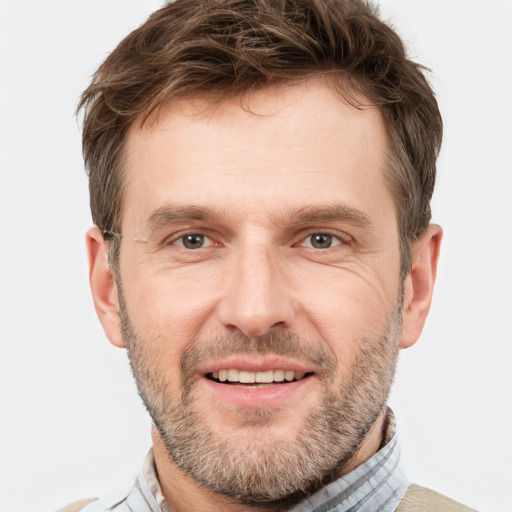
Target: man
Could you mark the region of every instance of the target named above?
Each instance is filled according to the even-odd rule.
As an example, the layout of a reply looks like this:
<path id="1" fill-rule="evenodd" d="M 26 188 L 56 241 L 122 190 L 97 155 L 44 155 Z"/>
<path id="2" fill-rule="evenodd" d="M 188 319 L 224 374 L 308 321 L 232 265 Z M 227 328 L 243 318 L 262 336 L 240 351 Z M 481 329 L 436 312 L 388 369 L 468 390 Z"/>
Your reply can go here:
<path id="1" fill-rule="evenodd" d="M 74 504 L 69 510 L 159 511 L 303 510 L 319 511 L 470 510 L 448 499 L 413 485 L 401 474 L 393 415 L 386 405 L 399 349 L 411 346 L 419 337 L 430 307 L 442 232 L 428 221 L 443 126 L 435 98 L 420 66 L 408 60 L 399 37 L 362 0 L 338 0 L 178 0 L 153 14 L 148 21 L 124 40 L 100 67 L 80 103 L 84 111 L 84 155 L 90 178 L 91 206 L 95 227 L 87 233 L 91 288 L 97 313 L 111 343 L 127 349 L 137 386 L 153 422 L 153 447 L 131 493 L 117 504 L 95 502 Z"/>

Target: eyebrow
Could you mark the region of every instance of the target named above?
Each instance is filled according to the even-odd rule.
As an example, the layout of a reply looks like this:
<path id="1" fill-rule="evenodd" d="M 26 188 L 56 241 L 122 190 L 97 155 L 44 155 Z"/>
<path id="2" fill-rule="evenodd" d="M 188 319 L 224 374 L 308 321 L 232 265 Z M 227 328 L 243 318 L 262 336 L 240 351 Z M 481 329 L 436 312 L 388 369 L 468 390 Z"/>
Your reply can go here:
<path id="1" fill-rule="evenodd" d="M 169 204 L 158 209 L 150 216 L 146 222 L 146 226 L 152 231 L 171 223 L 212 220 L 216 220 L 220 218 L 220 214 L 207 207 L 189 205 L 191 206 L 184 206 Z"/>
<path id="2" fill-rule="evenodd" d="M 338 203 L 330 205 L 311 205 L 287 212 L 279 219 L 279 223 L 289 225 L 311 224 L 330 221 L 337 221 L 347 223 L 355 227 L 370 231 L 373 229 L 373 224 L 369 216 L 363 211 L 345 204 Z"/>
<path id="3" fill-rule="evenodd" d="M 373 224 L 369 216 L 363 211 L 345 204 L 338 203 L 330 205 L 311 205 L 288 210 L 276 216 L 271 220 L 273 224 L 283 226 L 303 225 L 334 221 L 342 222 L 367 231 L 373 231 Z M 172 223 L 202 221 L 220 221 L 226 218 L 225 210 L 216 210 L 203 206 L 169 204 L 158 209 L 147 219 L 146 226 L 152 231 Z"/>

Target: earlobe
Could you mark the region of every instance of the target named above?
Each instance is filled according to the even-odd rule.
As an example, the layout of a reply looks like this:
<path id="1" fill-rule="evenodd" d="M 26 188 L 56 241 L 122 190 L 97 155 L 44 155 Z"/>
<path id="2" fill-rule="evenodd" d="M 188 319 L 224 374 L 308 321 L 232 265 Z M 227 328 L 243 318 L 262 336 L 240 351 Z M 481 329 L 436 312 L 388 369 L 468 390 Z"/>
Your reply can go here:
<path id="1" fill-rule="evenodd" d="M 119 312 L 119 303 L 116 283 L 112 271 L 108 262 L 108 241 L 105 240 L 99 228 L 95 227 L 88 230 L 86 237 L 86 242 L 89 265 L 89 278 L 92 295 L 96 312 L 106 334 L 111 343 L 117 347 L 124 348 L 124 343 L 121 331 Z"/>
<path id="2" fill-rule="evenodd" d="M 436 276 L 442 236 L 442 227 L 431 224 L 412 248 L 412 265 L 411 270 L 404 283 L 403 323 L 400 347 L 407 348 L 411 346 L 418 340 L 424 325 L 430 308 Z"/>

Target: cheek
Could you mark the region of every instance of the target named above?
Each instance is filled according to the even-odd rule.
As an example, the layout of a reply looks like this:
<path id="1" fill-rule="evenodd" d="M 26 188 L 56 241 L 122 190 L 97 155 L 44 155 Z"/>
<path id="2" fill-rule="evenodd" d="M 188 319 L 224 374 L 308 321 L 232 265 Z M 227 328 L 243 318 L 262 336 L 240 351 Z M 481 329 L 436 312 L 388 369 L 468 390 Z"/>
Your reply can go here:
<path id="1" fill-rule="evenodd" d="M 201 324 L 201 316 L 198 301 L 190 302 L 186 289 L 182 290 L 171 286 L 164 280 L 155 280 L 147 279 L 139 281 L 133 278 L 133 282 L 142 284 L 132 288 L 126 284 L 125 296 L 126 306 L 132 329 L 136 334 L 139 348 L 136 352 L 140 368 L 147 368 L 146 373 L 150 382 L 159 388 L 157 392 L 169 397 L 178 397 L 181 386 L 180 360 L 183 353 L 198 336 L 198 328 Z"/>
<path id="2" fill-rule="evenodd" d="M 138 333 L 144 333 L 145 337 L 149 337 L 172 346 L 172 352 L 179 354 L 190 342 L 199 337 L 201 331 L 215 307 L 218 287 L 216 283 L 218 279 L 213 275 L 207 275 L 203 272 L 182 269 L 181 271 L 163 271 L 156 273 L 138 272 L 135 268 L 123 282 L 123 287 L 128 310 L 133 326 Z"/>
<path id="3" fill-rule="evenodd" d="M 377 278 L 371 271 L 363 272 L 359 267 L 357 272 L 349 269 L 336 269 L 321 276 L 317 275 L 314 280 L 308 280 L 309 286 L 300 286 L 297 290 L 303 318 L 314 330 L 316 335 L 337 358 L 339 366 L 345 374 L 352 365 L 362 343 L 380 337 L 388 324 L 389 317 L 395 306 L 398 294 L 395 286 Z"/>

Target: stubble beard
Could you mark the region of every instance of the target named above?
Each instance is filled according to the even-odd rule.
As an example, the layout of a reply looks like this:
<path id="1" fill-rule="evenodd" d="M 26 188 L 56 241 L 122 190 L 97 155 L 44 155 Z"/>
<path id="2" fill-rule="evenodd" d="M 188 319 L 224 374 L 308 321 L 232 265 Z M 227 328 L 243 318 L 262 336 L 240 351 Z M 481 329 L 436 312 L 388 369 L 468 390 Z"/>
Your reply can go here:
<path id="1" fill-rule="evenodd" d="M 171 460 L 202 487 L 244 505 L 265 508 L 290 506 L 338 477 L 357 453 L 358 449 L 385 406 L 395 372 L 401 327 L 401 299 L 397 303 L 382 334 L 359 340 L 359 350 L 349 376 L 335 389 L 333 385 L 336 374 L 337 362 L 334 355 L 324 350 L 318 343 L 308 342 L 290 333 L 276 332 L 250 339 L 242 335 L 232 335 L 206 343 L 191 343 L 180 359 L 181 396 L 169 396 L 166 378 L 155 362 L 159 360 L 158 353 L 146 354 L 146 340 L 137 335 L 131 325 L 123 298 L 120 291 L 120 313 L 123 336 L 127 347 L 132 371 L 141 397 L 164 443 Z M 221 358 L 234 353 L 256 353 L 296 357 L 313 363 L 325 371 L 319 376 L 323 389 L 323 397 L 318 405 L 307 415 L 290 440 L 272 438 L 272 424 L 280 420 L 274 408 L 240 409 L 237 419 L 244 427 L 230 436 L 219 435 L 203 417 L 197 405 L 193 376 L 200 362 L 212 357 Z"/>

